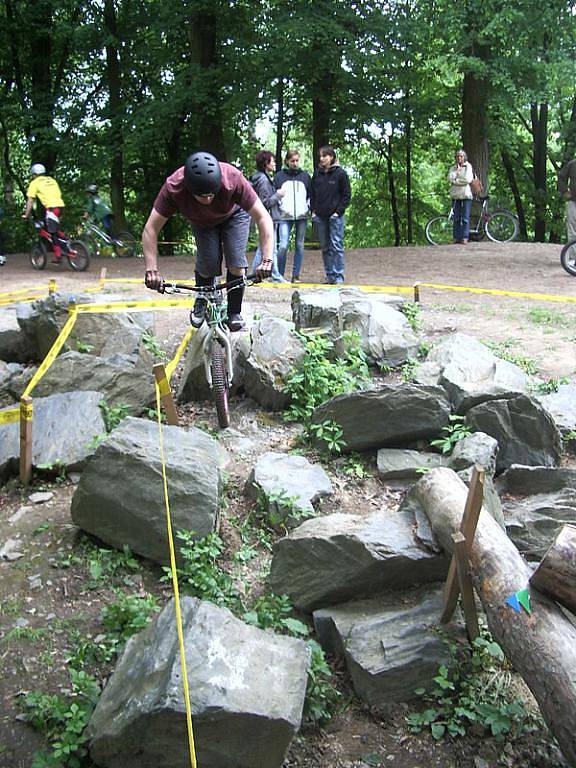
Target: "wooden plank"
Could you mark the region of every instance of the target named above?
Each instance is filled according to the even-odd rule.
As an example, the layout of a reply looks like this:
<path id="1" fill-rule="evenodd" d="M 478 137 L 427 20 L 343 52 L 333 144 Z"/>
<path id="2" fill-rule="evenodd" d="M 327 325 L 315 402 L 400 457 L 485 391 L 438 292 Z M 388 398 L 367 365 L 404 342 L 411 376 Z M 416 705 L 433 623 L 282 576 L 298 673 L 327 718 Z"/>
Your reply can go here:
<path id="1" fill-rule="evenodd" d="M 169 425 L 173 425 L 178 426 L 179 422 L 177 412 L 170 387 L 167 377 L 165 367 L 163 363 L 158 363 L 153 366 L 153 373 L 160 389 L 160 399 Z"/>
<path id="2" fill-rule="evenodd" d="M 29 485 L 32 475 L 32 451 L 33 429 L 33 402 L 31 397 L 27 396 L 23 396 L 20 400 L 20 481 L 25 486 Z"/>
<path id="3" fill-rule="evenodd" d="M 485 470 L 477 464 L 473 469 L 460 530 L 464 537 L 468 548 L 473 540 L 483 502 Z M 444 590 L 444 609 L 440 619 L 440 623 L 446 623 L 450 621 L 456 607 L 460 591 L 458 580 L 455 556 L 453 555 L 450 565 Z"/>
<path id="4" fill-rule="evenodd" d="M 472 583 L 470 575 L 470 570 L 468 554 L 468 547 L 465 536 L 460 531 L 451 535 L 454 543 L 454 559 L 456 562 L 456 566 L 459 588 L 462 599 L 462 605 L 464 613 L 467 632 L 470 642 L 473 642 L 480 634 L 477 614 Z"/>

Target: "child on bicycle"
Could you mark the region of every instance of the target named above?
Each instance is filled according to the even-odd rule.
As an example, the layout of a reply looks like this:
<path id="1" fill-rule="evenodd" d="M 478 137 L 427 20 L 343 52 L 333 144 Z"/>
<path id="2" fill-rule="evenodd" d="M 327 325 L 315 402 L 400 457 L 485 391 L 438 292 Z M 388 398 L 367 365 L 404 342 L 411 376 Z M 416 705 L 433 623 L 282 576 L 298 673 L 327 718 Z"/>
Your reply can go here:
<path id="1" fill-rule="evenodd" d="M 109 236 L 112 236 L 112 229 L 113 215 L 111 207 L 103 197 L 98 194 L 98 188 L 96 184 L 90 184 L 86 189 L 88 196 L 83 217 L 85 219 L 92 217 L 101 225 Z"/>
<path id="2" fill-rule="evenodd" d="M 40 163 L 33 163 L 30 169 L 30 174 L 32 178 L 27 190 L 27 199 L 25 209 L 22 218 L 28 219 L 34 207 L 40 207 L 41 210 L 36 212 L 43 218 L 46 229 L 51 234 L 54 258 L 52 263 L 61 263 L 62 257 L 61 239 L 65 240 L 66 236 L 60 229 L 60 219 L 63 214 L 65 206 L 59 186 L 55 179 L 47 175 L 45 166 Z"/>
<path id="3" fill-rule="evenodd" d="M 248 264 L 246 254 L 251 217 L 257 225 L 262 253 L 262 261 L 256 271 L 262 278 L 271 275 L 273 260 L 273 226 L 272 219 L 250 183 L 238 169 L 228 163 L 220 162 L 210 153 L 202 151 L 189 155 L 185 164 L 168 177 L 157 196 L 142 235 L 143 252 L 145 261 L 145 283 L 148 288 L 162 292 L 164 282 L 157 265 L 158 235 L 169 218 L 179 212 L 191 222 L 197 248 L 195 279 L 197 286 L 209 286 L 220 273 L 223 255 L 227 268 L 226 283 L 244 276 Z M 228 324 L 231 331 L 240 331 L 245 325 L 241 312 L 244 289 L 240 287 L 230 291 L 228 295 Z M 191 318 L 192 326 L 199 327 L 203 323 L 206 311 L 206 300 L 200 296 L 195 303 Z"/>

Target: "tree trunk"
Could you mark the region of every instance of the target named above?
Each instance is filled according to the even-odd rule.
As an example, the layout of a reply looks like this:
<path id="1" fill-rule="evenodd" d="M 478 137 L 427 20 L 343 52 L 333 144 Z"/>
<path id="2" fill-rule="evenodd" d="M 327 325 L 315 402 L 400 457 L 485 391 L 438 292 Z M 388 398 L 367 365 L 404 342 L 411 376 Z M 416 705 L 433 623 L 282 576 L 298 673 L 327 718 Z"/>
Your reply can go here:
<path id="1" fill-rule="evenodd" d="M 532 612 L 530 616 L 522 609 L 519 614 L 506 604 L 506 599 L 516 592 L 526 588 L 531 574 L 530 569 L 506 534 L 484 508 L 481 513 L 474 540 L 469 545 L 471 577 L 486 614 L 490 631 L 518 672 L 527 683 L 539 704 L 543 716 L 570 765 L 576 767 L 576 629 L 555 604 L 536 590 L 532 590 Z M 431 470 L 414 487 L 414 493 L 426 512 L 434 532 L 445 551 L 453 552 L 452 534 L 459 530 L 467 495 L 467 488 L 452 470 L 441 468 Z"/>
<path id="2" fill-rule="evenodd" d="M 104 7 L 104 21 L 107 32 L 106 57 L 106 72 L 109 95 L 109 117 L 110 121 L 109 142 L 111 155 L 110 178 L 110 188 L 111 202 L 114 215 L 115 229 L 119 231 L 127 229 L 125 213 L 124 180 L 123 129 L 122 79 L 120 58 L 117 46 L 118 33 L 117 22 L 113 0 L 105 0 Z"/>
<path id="3" fill-rule="evenodd" d="M 535 195 L 534 241 L 544 243 L 546 230 L 546 205 L 547 199 L 546 178 L 547 144 L 548 103 L 541 103 L 539 107 L 534 102 L 531 106 L 531 123 L 533 147 L 533 172 Z"/>
<path id="4" fill-rule="evenodd" d="M 408 91 L 405 97 L 405 130 L 406 152 L 405 156 L 406 164 L 406 208 L 407 230 L 407 244 L 413 244 L 413 217 L 412 194 L 412 175 L 411 171 L 412 157 L 412 118 L 410 102 L 410 94 Z"/>
<path id="5" fill-rule="evenodd" d="M 462 101 L 462 132 L 463 146 L 475 173 L 482 182 L 484 190 L 488 191 L 489 156 L 487 107 L 489 92 L 489 84 L 487 80 L 478 78 L 471 72 L 467 72 L 464 77 Z M 487 50 L 476 45 L 475 54 L 481 59 L 487 57 Z"/>
<path id="6" fill-rule="evenodd" d="M 318 86 L 319 94 L 312 101 L 313 125 L 313 145 L 314 167 L 318 166 L 319 148 L 330 143 L 330 120 L 332 88 L 332 82 L 333 78 L 327 73 Z"/>
<path id="7" fill-rule="evenodd" d="M 32 55 L 31 74 L 31 107 L 30 111 L 31 123 L 31 158 L 33 163 L 40 162 L 46 166 L 48 173 L 52 173 L 56 163 L 56 141 L 53 121 L 54 99 L 51 77 L 53 26 L 52 16 L 54 11 L 52 3 L 47 0 L 40 0 L 36 3 L 34 22 L 28 31 Z"/>
<path id="8" fill-rule="evenodd" d="M 564 525 L 553 544 L 548 550 L 529 581 L 536 588 L 564 606 L 576 615 L 576 527 L 569 525 Z"/>
<path id="9" fill-rule="evenodd" d="M 507 151 L 501 150 L 501 156 L 503 164 L 514 199 L 516 211 L 519 220 L 520 238 L 527 241 L 527 232 L 526 221 L 522 197 L 517 184 L 512 159 Z"/>
<path id="10" fill-rule="evenodd" d="M 283 165 L 284 124 L 284 92 L 285 84 L 283 78 L 279 78 L 277 87 L 278 89 L 278 108 L 276 124 L 276 146 L 275 157 L 277 169 L 281 169 Z"/>
<path id="11" fill-rule="evenodd" d="M 393 134 L 391 134 L 388 140 L 388 147 L 386 152 L 388 184 L 389 190 L 392 213 L 392 218 L 394 233 L 394 243 L 395 247 L 399 247 L 401 242 L 399 221 L 398 204 L 395 187 L 393 167 Z"/>

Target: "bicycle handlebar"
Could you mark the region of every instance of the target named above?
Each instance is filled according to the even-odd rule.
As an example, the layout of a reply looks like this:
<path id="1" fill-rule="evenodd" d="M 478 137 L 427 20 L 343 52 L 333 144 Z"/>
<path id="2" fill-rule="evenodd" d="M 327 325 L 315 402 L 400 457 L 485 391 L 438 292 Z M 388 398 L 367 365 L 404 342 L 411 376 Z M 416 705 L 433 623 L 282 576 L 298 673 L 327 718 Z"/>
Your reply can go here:
<path id="1" fill-rule="evenodd" d="M 210 286 L 199 286 L 187 284 L 173 283 L 163 282 L 161 293 L 176 293 L 188 291 L 200 293 L 210 293 L 214 291 L 220 291 L 252 285 L 262 281 L 262 277 L 256 273 L 243 276 L 231 281 Z"/>

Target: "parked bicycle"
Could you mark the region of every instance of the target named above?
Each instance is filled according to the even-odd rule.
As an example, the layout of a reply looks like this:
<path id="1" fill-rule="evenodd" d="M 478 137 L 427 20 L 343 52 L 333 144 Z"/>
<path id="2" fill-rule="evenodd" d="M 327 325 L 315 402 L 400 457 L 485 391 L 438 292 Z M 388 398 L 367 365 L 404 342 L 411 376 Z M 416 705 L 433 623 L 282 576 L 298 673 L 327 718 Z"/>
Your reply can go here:
<path id="1" fill-rule="evenodd" d="M 101 248 L 106 247 L 111 248 L 116 257 L 123 257 L 127 258 L 132 257 L 136 254 L 136 239 L 129 231 L 122 231 L 112 236 L 109 235 L 94 222 L 90 220 L 86 222 L 85 229 L 81 232 L 81 236 L 89 245 L 92 257 L 96 257 L 101 255 Z"/>
<path id="2" fill-rule="evenodd" d="M 561 263 L 564 269 L 572 276 L 576 276 L 576 238 L 566 243 L 562 249 L 561 254 Z"/>
<path id="3" fill-rule="evenodd" d="M 499 243 L 509 242 L 518 238 L 519 226 L 516 216 L 506 209 L 498 209 L 492 212 L 489 209 L 488 204 L 489 196 L 480 198 L 476 202 L 481 204 L 481 209 L 471 216 L 470 239 L 480 240 L 486 235 L 491 241 Z M 434 217 L 427 222 L 425 229 L 425 234 L 429 243 L 433 245 L 444 245 L 453 241 L 453 209 L 446 215 Z"/>
<path id="4" fill-rule="evenodd" d="M 213 394 L 219 426 L 224 429 L 230 425 L 229 408 L 229 390 L 234 376 L 230 332 L 227 324 L 228 310 L 224 292 L 260 282 L 260 278 L 256 273 L 224 283 L 217 283 L 215 278 L 212 286 L 198 286 L 174 283 L 164 283 L 161 292 L 172 294 L 176 293 L 193 292 L 200 294 L 206 302 L 205 322 L 209 329 L 203 342 L 203 351 L 206 380 Z"/>
<path id="5" fill-rule="evenodd" d="M 88 269 L 90 262 L 90 255 L 89 250 L 85 243 L 77 239 L 70 239 L 62 232 L 58 232 L 58 242 L 62 251 L 62 261 L 66 258 L 71 269 L 75 271 L 84 271 Z M 33 268 L 37 270 L 44 270 L 48 261 L 48 254 L 53 252 L 53 243 L 52 236 L 45 227 L 44 222 L 40 220 L 35 220 L 34 225 L 38 234 L 38 240 L 33 244 L 29 256 L 30 262 Z"/>

